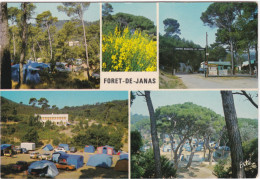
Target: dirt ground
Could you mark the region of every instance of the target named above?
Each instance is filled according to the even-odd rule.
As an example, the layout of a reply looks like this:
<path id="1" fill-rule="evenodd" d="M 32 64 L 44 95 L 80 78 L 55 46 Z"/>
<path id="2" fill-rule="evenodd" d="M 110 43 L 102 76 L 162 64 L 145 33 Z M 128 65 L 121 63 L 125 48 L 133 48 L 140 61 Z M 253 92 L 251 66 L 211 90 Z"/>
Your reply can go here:
<path id="1" fill-rule="evenodd" d="M 179 166 L 177 174 L 177 178 L 218 178 L 212 173 L 215 163 L 216 165 L 216 162 L 212 162 L 212 166 L 209 165 L 209 162 L 192 162 L 192 164 L 190 168 L 188 169 L 185 168 L 187 164 L 187 161 L 180 161 L 178 166 Z M 170 159 L 171 161 L 171 152 L 165 152 L 161 151 L 161 155 L 163 155 Z M 203 157 L 204 153 L 203 151 L 198 151 L 200 152 L 195 152 L 194 156 L 195 155 L 199 155 L 201 157 Z M 185 159 L 186 155 L 190 155 L 190 152 L 186 151 L 183 151 L 182 154 L 183 154 Z M 172 157 L 173 159 L 173 155 L 172 153 Z"/>
<path id="2" fill-rule="evenodd" d="M 94 154 L 82 152 L 75 152 L 77 153 L 73 153 L 73 155 L 83 155 L 84 157 L 84 166 L 76 170 L 72 171 L 59 170 L 59 175 L 54 178 L 62 178 L 60 179 L 67 178 L 128 178 L 128 172 L 123 172 L 115 171 L 114 168 L 116 164 L 116 163 L 119 159 L 119 155 L 113 155 L 113 163 L 111 167 L 112 168 L 106 168 L 96 167 L 86 166 L 86 164 L 89 158 L 89 157 Z M 26 162 L 31 163 L 38 160 L 36 159 L 30 159 L 30 154 L 16 154 L 18 155 L 14 155 L 11 157 L 1 156 L 1 178 L 27 178 L 26 172 L 22 172 L 16 173 L 15 172 L 11 170 L 11 166 L 15 164 L 18 161 L 28 161 Z M 54 153 L 52 152 L 47 152 L 41 149 L 37 150 L 40 154 L 47 153 Z"/>

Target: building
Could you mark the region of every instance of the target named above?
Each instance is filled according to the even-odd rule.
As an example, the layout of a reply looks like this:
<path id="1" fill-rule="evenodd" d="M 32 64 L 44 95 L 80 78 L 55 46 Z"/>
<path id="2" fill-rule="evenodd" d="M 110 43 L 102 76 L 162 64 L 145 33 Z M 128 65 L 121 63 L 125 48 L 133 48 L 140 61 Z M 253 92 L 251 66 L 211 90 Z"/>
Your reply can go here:
<path id="1" fill-rule="evenodd" d="M 55 114 L 51 113 L 53 114 L 40 114 L 36 115 L 35 113 L 35 116 L 39 116 L 39 118 L 40 122 L 41 122 L 45 125 L 46 122 L 49 121 L 50 121 L 56 125 L 62 126 L 60 125 L 65 125 L 69 124 L 68 118 L 68 114 Z"/>
<path id="2" fill-rule="evenodd" d="M 70 47 L 75 46 L 80 46 L 80 42 L 78 41 L 69 41 L 68 44 Z"/>

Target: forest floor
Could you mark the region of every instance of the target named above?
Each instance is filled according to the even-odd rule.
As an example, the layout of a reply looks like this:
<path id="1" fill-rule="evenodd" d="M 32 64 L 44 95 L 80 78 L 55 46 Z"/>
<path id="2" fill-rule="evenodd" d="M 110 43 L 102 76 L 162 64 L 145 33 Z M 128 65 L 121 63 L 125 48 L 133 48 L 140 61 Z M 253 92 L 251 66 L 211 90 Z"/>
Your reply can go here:
<path id="1" fill-rule="evenodd" d="M 209 162 L 192 162 L 191 168 L 187 169 L 184 167 L 179 168 L 179 170 L 177 174 L 177 178 L 218 178 L 212 173 L 214 166 L 214 161 L 212 166 L 209 166 Z M 187 164 L 187 163 L 188 162 L 184 163 Z"/>
<path id="2" fill-rule="evenodd" d="M 102 168 L 98 167 L 86 166 L 86 164 L 89 158 L 92 154 L 78 151 L 78 152 L 71 154 L 74 155 L 83 155 L 84 157 L 84 163 L 83 167 L 73 171 L 67 171 L 58 169 L 60 174 L 55 177 L 56 178 L 108 178 L 128 178 L 128 172 L 122 172 L 114 170 L 114 168 L 116 164 L 119 159 L 119 155 L 113 155 L 113 163 L 111 167 L 109 168 Z M 30 159 L 30 154 L 16 154 L 18 155 L 14 155 L 11 157 L 1 156 L 1 178 L 27 178 L 27 175 L 25 171 L 23 172 L 18 172 L 18 173 L 11 170 L 11 166 L 15 164 L 18 161 L 28 161 L 26 162 L 31 163 L 38 160 L 34 159 Z M 51 152 L 47 152 L 41 149 L 40 150 L 36 150 L 40 153 L 53 153 Z"/>

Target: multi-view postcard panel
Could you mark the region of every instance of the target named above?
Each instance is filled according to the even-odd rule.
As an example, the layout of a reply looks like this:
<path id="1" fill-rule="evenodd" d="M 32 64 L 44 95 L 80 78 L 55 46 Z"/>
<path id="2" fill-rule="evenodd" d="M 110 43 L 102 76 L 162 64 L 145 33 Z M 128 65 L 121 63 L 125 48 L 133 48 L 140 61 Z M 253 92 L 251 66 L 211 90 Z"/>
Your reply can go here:
<path id="1" fill-rule="evenodd" d="M 66 178 L 82 178 L 97 177 L 128 178 L 128 92 L 126 91 L 21 91 L 2 91 L 1 98 L 1 177 L 6 178 L 11 178 L 15 177 L 24 178 L 31 176 Z"/>
<path id="2" fill-rule="evenodd" d="M 83 2 L 81 3 L 7 3 L 8 26 L 9 31 L 5 32 L 8 38 L 8 50 L 10 55 L 6 65 L 9 70 L 5 72 L 11 74 L 11 84 L 2 85 L 2 88 L 23 89 L 43 89 L 47 88 L 58 89 L 77 89 L 81 88 L 88 89 L 92 89 L 99 88 L 100 68 L 100 13 L 99 15 L 100 3 L 95 3 Z"/>
<path id="3" fill-rule="evenodd" d="M 253 2 L 214 2 L 183 2 L 173 3 L 159 3 L 159 25 L 160 41 L 159 41 L 160 89 L 233 89 L 241 89 L 243 88 L 250 89 L 258 87 L 258 48 L 257 50 L 258 39 L 257 35 L 258 21 L 257 15 L 258 11 L 257 3 Z"/>
<path id="4" fill-rule="evenodd" d="M 239 174 L 248 177 L 256 177 L 258 172 L 257 162 L 258 144 L 258 103 L 257 101 L 258 91 L 237 91 L 233 90 L 231 91 L 132 91 L 131 94 L 131 165 L 131 178 L 138 178 L 142 177 L 147 178 L 155 177 L 159 175 L 162 177 L 191 178 L 238 178 Z M 234 166 L 238 166 L 240 171 L 233 171 Z M 157 167 L 162 168 L 157 173 Z"/>

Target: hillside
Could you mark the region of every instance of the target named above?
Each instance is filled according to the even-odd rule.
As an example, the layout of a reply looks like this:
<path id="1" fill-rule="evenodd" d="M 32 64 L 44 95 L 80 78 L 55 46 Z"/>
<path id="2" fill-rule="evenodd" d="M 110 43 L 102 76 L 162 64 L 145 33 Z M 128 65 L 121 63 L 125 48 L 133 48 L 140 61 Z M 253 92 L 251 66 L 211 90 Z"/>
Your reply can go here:
<path id="1" fill-rule="evenodd" d="M 50 143 L 57 146 L 60 143 L 67 143 L 81 148 L 87 144 L 96 146 L 109 145 L 114 146 L 118 150 L 127 146 L 128 140 L 128 100 L 117 100 L 104 103 L 97 103 L 93 105 L 74 106 L 70 107 L 66 106 L 62 109 L 54 108 L 43 109 L 38 106 L 31 106 L 11 101 L 1 96 L 1 137 L 2 143 L 9 143 L 18 145 L 24 141 L 35 142 L 38 146 L 42 146 L 44 144 Z M 72 124 L 68 126 L 56 126 L 50 122 L 46 122 L 45 126 L 33 115 L 38 114 L 50 114 L 53 113 L 59 114 L 64 113 L 69 114 L 69 122 Z"/>

